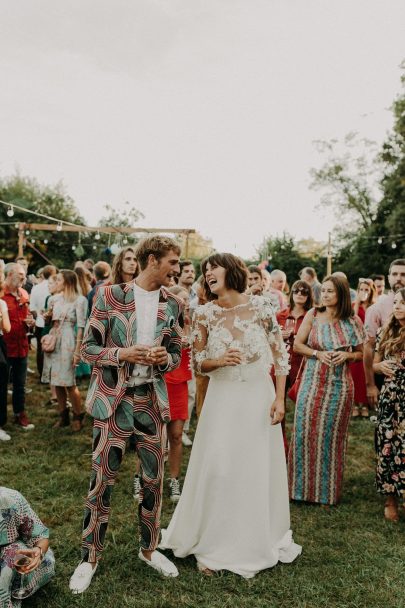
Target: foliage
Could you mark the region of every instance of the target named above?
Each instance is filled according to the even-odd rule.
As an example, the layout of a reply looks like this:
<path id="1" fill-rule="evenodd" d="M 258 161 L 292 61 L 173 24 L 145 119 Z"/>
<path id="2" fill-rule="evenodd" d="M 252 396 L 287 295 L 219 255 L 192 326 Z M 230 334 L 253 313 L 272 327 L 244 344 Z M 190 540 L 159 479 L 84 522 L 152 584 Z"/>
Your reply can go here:
<path id="1" fill-rule="evenodd" d="M 353 283 L 361 276 L 368 276 L 374 273 L 386 273 L 392 259 L 405 258 L 405 88 L 393 103 L 394 126 L 392 132 L 377 152 L 372 145 L 368 151 L 374 154 L 373 158 L 351 156 L 351 138 L 346 142 L 348 146 L 343 158 L 342 171 L 339 170 L 338 158 L 332 156 L 325 163 L 321 169 L 312 171 L 314 187 L 330 187 L 331 198 L 324 196 L 321 200 L 321 204 L 336 204 L 336 211 L 341 216 L 337 242 L 338 250 L 335 255 L 334 266 L 344 271 Z M 404 88 L 405 83 L 405 63 L 403 64 L 404 72 L 401 80 Z M 355 170 L 350 176 L 348 170 Z M 331 150 L 336 142 L 331 142 Z"/>
<path id="2" fill-rule="evenodd" d="M 135 227 L 139 220 L 144 218 L 144 214 L 140 211 L 131 205 L 130 201 L 125 201 L 123 209 L 117 210 L 110 204 L 103 205 L 107 215 L 102 217 L 98 223 L 98 226 L 103 227 Z"/>
<path id="3" fill-rule="evenodd" d="M 17 174 L 13 176 L 0 179 L 0 200 L 56 218 L 74 223 L 83 224 L 83 219 L 71 198 L 65 193 L 64 186 L 60 183 L 55 186 L 42 186 L 34 179 Z M 77 234 L 66 232 L 59 233 L 44 231 L 36 231 L 26 234 L 26 241 L 32 244 L 38 252 L 27 246 L 24 252 L 30 261 L 31 270 L 40 267 L 47 263 L 46 259 L 42 257 L 41 253 L 53 263 L 59 267 L 73 265 L 76 258 L 72 249 L 77 242 Z M 17 253 L 18 230 L 16 226 L 19 222 L 28 223 L 54 223 L 14 208 L 14 214 L 12 218 L 7 216 L 7 207 L 0 205 L 0 255 L 7 261 L 15 260 Z"/>
<path id="4" fill-rule="evenodd" d="M 292 564 L 280 564 L 248 581 L 226 571 L 211 578 L 197 573 L 194 558 L 174 559 L 181 575 L 175 579 L 165 579 L 141 563 L 137 556 L 137 509 L 131 494 L 135 460 L 132 452 L 125 454 L 112 496 L 112 512 L 102 561 L 90 587 L 83 595 L 75 597 L 69 592 L 68 581 L 80 558 L 80 534 L 84 499 L 88 487 L 91 453 L 91 423 L 87 418 L 83 432 L 74 434 L 68 429 L 52 429 L 57 413 L 43 406 L 49 395 L 31 376 L 29 382 L 33 392 L 27 395 L 27 410 L 36 426 L 32 432 L 23 433 L 10 424 L 5 428 L 12 436 L 12 442 L 0 442 L 1 483 L 22 492 L 50 528 L 50 540 L 56 556 L 56 577 L 46 586 L 26 601 L 26 608 L 71 608 L 75 606 L 93 608 L 103 603 L 106 607 L 139 608 L 310 608 L 318 607 L 343 608 L 402 608 L 404 602 L 402 594 L 405 557 L 405 520 L 402 512 L 400 524 L 394 525 L 383 520 L 383 502 L 374 489 L 374 474 L 373 426 L 366 420 L 353 420 L 350 425 L 348 452 L 342 503 L 338 506 L 324 509 L 314 505 L 291 503 L 291 524 L 295 541 L 303 546 L 303 554 Z M 166 480 L 162 522 L 167 527 L 174 508 L 169 500 Z M 244 480 L 244 491 L 250 492 L 254 501 L 254 486 L 250 480 Z M 190 451 L 185 449 L 182 474 L 183 479 Z M 291 429 L 292 411 L 291 405 L 286 428 Z M 30 367 L 36 366 L 31 357 Z"/>
<path id="5" fill-rule="evenodd" d="M 258 250 L 260 260 L 268 260 L 267 269 L 270 271 L 274 269 L 280 269 L 284 271 L 290 284 L 299 278 L 298 274 L 301 269 L 306 266 L 313 266 L 321 276 L 325 274 L 326 266 L 325 260 L 317 253 L 310 256 L 302 253 L 294 239 L 285 232 L 282 237 L 266 237 Z"/>

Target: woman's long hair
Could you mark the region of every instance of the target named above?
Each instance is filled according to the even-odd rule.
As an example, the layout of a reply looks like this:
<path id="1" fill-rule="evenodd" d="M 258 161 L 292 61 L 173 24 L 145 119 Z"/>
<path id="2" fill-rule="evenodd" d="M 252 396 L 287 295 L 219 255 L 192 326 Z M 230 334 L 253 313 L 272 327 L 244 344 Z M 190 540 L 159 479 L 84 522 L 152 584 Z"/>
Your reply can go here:
<path id="1" fill-rule="evenodd" d="M 126 253 L 129 251 L 135 255 L 135 249 L 130 246 L 123 248 L 114 258 L 112 265 L 111 278 L 112 276 L 112 284 L 119 284 L 123 283 L 122 270 L 122 261 Z M 139 266 L 137 262 L 137 266 L 133 278 L 137 277 L 139 273 Z"/>
<path id="2" fill-rule="evenodd" d="M 74 272 L 76 273 L 78 279 L 78 283 L 79 289 L 82 295 L 86 297 L 91 290 L 91 273 L 81 266 L 77 266 Z"/>
<path id="3" fill-rule="evenodd" d="M 322 285 L 327 282 L 332 282 L 334 286 L 337 295 L 336 314 L 336 320 L 346 320 L 353 316 L 353 311 L 351 301 L 349 284 L 346 278 L 334 275 L 329 275 L 322 280 Z M 326 306 L 322 306 L 318 308 L 320 312 L 324 312 L 326 310 Z"/>
<path id="4" fill-rule="evenodd" d="M 383 358 L 388 356 L 397 354 L 404 350 L 405 350 L 405 326 L 401 326 L 400 322 L 396 319 L 394 315 L 392 314 L 389 319 L 383 327 L 380 336 L 379 351 Z M 405 303 L 405 287 L 396 292 L 401 294 L 401 298 Z"/>
<path id="5" fill-rule="evenodd" d="M 64 291 L 63 291 L 65 299 L 69 301 L 75 301 L 80 294 L 77 274 L 75 271 L 63 269 L 58 272 L 62 275 L 64 282 Z"/>
<path id="6" fill-rule="evenodd" d="M 358 284 L 357 290 L 357 294 L 359 294 L 360 287 L 364 284 L 370 288 L 370 293 L 367 300 L 362 303 L 365 309 L 369 308 L 376 300 L 376 289 L 374 283 L 372 279 L 368 279 L 360 278 Z M 360 303 L 356 300 L 354 306 L 354 310 L 355 314 L 358 314 Z"/>

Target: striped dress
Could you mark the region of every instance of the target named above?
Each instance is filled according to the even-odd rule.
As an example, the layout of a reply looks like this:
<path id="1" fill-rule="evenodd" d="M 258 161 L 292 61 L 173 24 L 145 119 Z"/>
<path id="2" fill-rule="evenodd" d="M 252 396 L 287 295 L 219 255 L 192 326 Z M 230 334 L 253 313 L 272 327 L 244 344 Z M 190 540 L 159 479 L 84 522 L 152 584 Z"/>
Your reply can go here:
<path id="1" fill-rule="evenodd" d="M 306 362 L 297 399 L 293 431 L 291 439 L 288 463 L 290 497 L 295 500 L 334 505 L 339 501 L 341 492 L 349 422 L 354 395 L 354 386 L 348 363 L 329 367 L 314 358 L 308 358 Z M 333 322 L 321 320 L 315 313 L 312 328 L 308 338 L 307 345 L 314 350 L 329 351 L 343 348 L 348 350 L 365 342 L 365 334 L 361 320 L 357 317 Z"/>

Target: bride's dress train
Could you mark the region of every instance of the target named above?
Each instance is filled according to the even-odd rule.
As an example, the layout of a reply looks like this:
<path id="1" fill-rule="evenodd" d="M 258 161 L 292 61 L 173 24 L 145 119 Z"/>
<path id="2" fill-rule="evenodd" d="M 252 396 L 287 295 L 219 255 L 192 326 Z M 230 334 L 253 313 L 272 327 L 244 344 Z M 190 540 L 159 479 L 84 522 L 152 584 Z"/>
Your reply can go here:
<path id="1" fill-rule="evenodd" d="M 207 341 L 196 357 L 197 361 L 216 357 L 238 339 L 247 356 L 247 363 L 237 368 L 221 368 L 210 374 L 210 382 L 197 429 L 181 498 L 167 530 L 163 530 L 161 547 L 172 549 L 177 558 L 193 554 L 201 565 L 212 570 L 229 570 L 247 578 L 253 577 L 259 571 L 274 566 L 278 561 L 290 563 L 301 553 L 301 547 L 293 542 L 290 523 L 287 474 L 281 425 L 270 425 L 270 407 L 275 397 L 274 387 L 268 372 L 271 350 L 279 374 L 283 372 L 287 363 L 285 348 L 271 308 L 262 298 L 253 297 L 248 304 L 225 310 L 211 303 L 197 310 L 199 322 L 207 331 Z"/>

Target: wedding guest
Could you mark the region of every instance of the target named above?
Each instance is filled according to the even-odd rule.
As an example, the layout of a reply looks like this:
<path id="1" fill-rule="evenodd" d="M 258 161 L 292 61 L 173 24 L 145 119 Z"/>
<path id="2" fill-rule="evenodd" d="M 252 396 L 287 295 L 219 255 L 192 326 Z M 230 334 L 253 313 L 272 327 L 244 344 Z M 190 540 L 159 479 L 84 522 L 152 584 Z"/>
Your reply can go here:
<path id="1" fill-rule="evenodd" d="M 366 418 L 369 416 L 369 411 L 366 385 L 363 361 L 350 362 L 350 370 L 353 378 L 355 391 L 354 398 L 354 404 L 352 413 L 352 417 L 356 418 L 360 416 Z M 355 302 L 353 304 L 353 308 L 355 315 L 359 316 L 363 324 L 365 323 L 366 310 L 376 301 L 376 291 L 372 279 L 368 278 L 360 278 L 357 289 Z"/>
<path id="2" fill-rule="evenodd" d="M 377 491 L 386 497 L 384 515 L 386 519 L 395 522 L 399 521 L 398 503 L 403 501 L 405 494 L 405 288 L 400 288 L 395 294 L 393 304 L 393 313 L 378 335 L 373 365 L 374 371 L 384 375 L 384 383 L 378 399 L 376 436 L 377 466 L 376 479 Z"/>
<path id="3" fill-rule="evenodd" d="M 367 333 L 368 339 L 364 346 L 364 367 L 366 380 L 367 394 L 369 405 L 372 407 L 376 406 L 378 399 L 379 391 L 373 369 L 373 362 L 377 332 L 385 323 L 392 313 L 393 300 L 397 291 L 405 286 L 405 258 L 393 260 L 390 264 L 388 278 L 390 289 L 389 293 L 379 297 L 376 303 L 369 307 L 366 312 L 366 320 L 365 325 Z"/>
<path id="4" fill-rule="evenodd" d="M 0 441 L 9 441 L 11 438 L 9 434 L 4 431 L 4 427 L 7 421 L 7 395 L 8 377 L 7 354 L 6 345 L 3 337 L 3 333 L 9 333 L 11 329 L 11 325 L 8 313 L 7 303 L 1 298 L 3 293 L 4 285 L 4 266 L 2 263 L 0 266 Z"/>
<path id="5" fill-rule="evenodd" d="M 127 246 L 123 248 L 114 258 L 112 266 L 111 281 L 113 285 L 130 282 L 139 274 L 138 264 L 136 259 L 134 247 Z"/>
<path id="6" fill-rule="evenodd" d="M 247 269 L 242 260 L 228 253 L 215 253 L 202 262 L 202 270 L 211 299 L 206 305 L 197 308 L 194 317 L 193 338 L 194 362 L 199 373 L 210 374 L 210 381 L 203 409 L 198 424 L 182 494 L 166 533 L 162 535 L 162 546 L 171 549 L 177 557 L 196 556 L 198 570 L 208 575 L 217 570 L 229 570 L 246 578 L 251 578 L 260 571 L 274 566 L 279 561 L 290 564 L 300 553 L 302 549 L 293 542 L 290 526 L 288 494 L 284 450 L 280 423 L 284 416 L 284 388 L 288 367 L 288 356 L 270 302 L 263 297 L 246 295 Z M 270 377 L 270 365 L 273 360 L 276 368 L 276 389 Z M 247 480 L 254 493 L 241 491 L 241 480 Z M 249 449 L 242 449 L 248 441 Z"/>
<path id="7" fill-rule="evenodd" d="M 103 261 L 99 261 L 94 265 L 93 272 L 94 273 L 95 283 L 87 297 L 88 301 L 88 316 L 90 316 L 94 298 L 99 287 L 109 282 L 111 275 L 111 267 L 108 263 Z"/>
<path id="8" fill-rule="evenodd" d="M 26 276 L 23 267 L 16 263 L 8 263 L 4 268 L 5 280 L 2 299 L 6 302 L 11 326 L 10 332 L 2 336 L 6 345 L 8 369 L 8 373 L 12 372 L 12 401 L 14 416 L 14 423 L 24 431 L 32 430 L 34 426 L 29 420 L 25 410 L 25 394 L 29 345 L 27 331 L 36 323 L 29 309 L 29 296 L 22 286 L 25 282 Z"/>
<path id="9" fill-rule="evenodd" d="M 382 274 L 375 274 L 371 275 L 371 277 L 372 281 L 373 280 L 376 291 L 376 299 L 378 300 L 379 297 L 385 293 L 385 276 Z"/>
<path id="10" fill-rule="evenodd" d="M 312 290 L 314 302 L 314 306 L 319 306 L 321 301 L 321 284 L 318 280 L 316 270 L 312 267 L 304 267 L 299 273 L 299 278 L 309 284 Z"/>
<path id="11" fill-rule="evenodd" d="M 180 366 L 176 369 L 165 374 L 170 410 L 170 422 L 168 423 L 167 430 L 169 445 L 169 452 L 168 457 L 170 477 L 169 479 L 170 499 L 173 502 L 178 502 L 181 494 L 180 483 L 179 479 L 182 459 L 182 448 L 183 442 L 182 438 L 184 425 L 189 416 L 188 411 L 188 390 L 191 376 L 190 320 L 189 313 L 189 292 L 179 285 L 169 288 L 169 292 L 175 295 L 183 301 L 184 305 L 184 323 Z"/>
<path id="12" fill-rule="evenodd" d="M 353 380 L 348 365 L 350 361 L 361 360 L 365 334 L 361 320 L 353 315 L 348 282 L 342 277 L 332 275 L 323 279 L 321 292 L 322 306 L 318 309 L 312 309 L 307 313 L 295 338 L 294 347 L 295 352 L 307 358 L 298 392 L 288 460 L 290 495 L 294 500 L 333 505 L 338 503 L 341 495 L 348 429 L 354 394 Z"/>
<path id="13" fill-rule="evenodd" d="M 55 349 L 49 353 L 45 353 L 42 381 L 49 382 L 56 387 L 56 393 L 60 419 L 55 423 L 55 428 L 69 426 L 70 422 L 69 410 L 67 406 L 67 396 L 72 405 L 73 417 L 71 428 L 75 432 L 80 431 L 83 425 L 84 414 L 80 393 L 76 385 L 75 368 L 80 360 L 80 350 L 87 314 L 87 299 L 80 294 L 76 272 L 69 270 L 61 270 L 56 277 L 58 293 L 49 299 L 49 309 L 46 315 L 51 321 L 53 330 L 57 336 Z M 77 326 L 77 334 L 74 327 Z"/>
<path id="14" fill-rule="evenodd" d="M 33 286 L 30 296 L 30 310 L 33 314 L 35 319 L 35 325 L 34 336 L 36 339 L 36 362 L 39 379 L 42 375 L 43 363 L 44 356 L 43 355 L 41 344 L 42 331 L 45 325 L 45 321 L 42 315 L 42 313 L 45 307 L 45 301 L 50 294 L 48 281 L 50 277 L 56 275 L 57 271 L 56 267 L 52 265 L 46 265 L 42 270 L 42 276 L 43 280 L 37 284 Z"/>
<path id="15" fill-rule="evenodd" d="M 90 292 L 92 288 L 91 282 L 92 276 L 90 272 L 83 267 L 79 266 L 75 268 L 75 272 L 77 276 L 78 280 L 78 285 L 79 291 L 83 296 L 87 297 Z"/>
<path id="16" fill-rule="evenodd" d="M 200 416 L 206 395 L 208 387 L 209 381 L 209 377 L 198 373 L 194 370 L 195 377 L 196 381 L 196 414 L 198 419 Z M 203 275 L 200 276 L 196 283 L 196 292 L 198 299 L 198 305 L 201 306 L 207 303 L 208 300 L 207 295 L 205 288 L 205 280 Z"/>
<path id="17" fill-rule="evenodd" d="M 49 546 L 49 531 L 24 497 L 17 491 L 0 485 L 0 606 L 6 608 L 20 608 L 21 600 L 31 596 L 40 588 L 49 582 L 55 574 L 55 561 L 53 553 Z"/>

